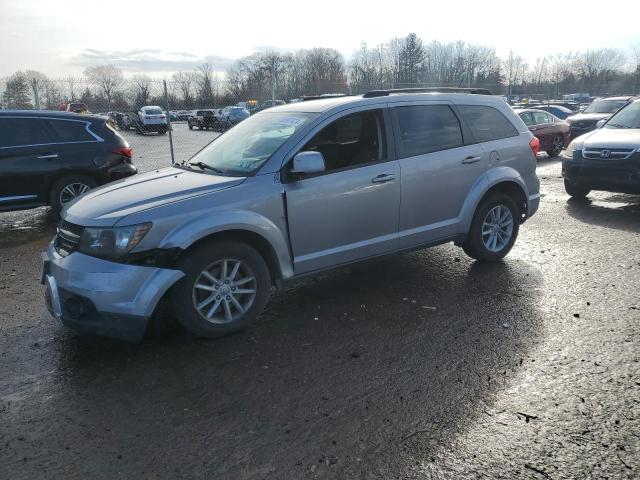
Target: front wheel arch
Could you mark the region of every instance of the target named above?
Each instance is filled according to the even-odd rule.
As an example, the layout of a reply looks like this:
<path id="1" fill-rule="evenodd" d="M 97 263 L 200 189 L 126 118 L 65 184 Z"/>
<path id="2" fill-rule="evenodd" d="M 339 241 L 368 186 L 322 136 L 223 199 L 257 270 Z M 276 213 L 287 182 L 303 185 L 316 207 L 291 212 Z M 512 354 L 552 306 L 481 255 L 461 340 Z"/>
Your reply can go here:
<path id="1" fill-rule="evenodd" d="M 244 243 L 252 247 L 259 252 L 267 264 L 271 280 L 272 285 L 280 289 L 283 279 L 282 273 L 276 252 L 272 245 L 262 236 L 254 232 L 247 230 L 225 230 L 207 235 L 199 239 L 182 251 L 177 260 L 179 262 L 181 258 L 198 248 L 203 244 L 215 241 L 229 240 Z"/>

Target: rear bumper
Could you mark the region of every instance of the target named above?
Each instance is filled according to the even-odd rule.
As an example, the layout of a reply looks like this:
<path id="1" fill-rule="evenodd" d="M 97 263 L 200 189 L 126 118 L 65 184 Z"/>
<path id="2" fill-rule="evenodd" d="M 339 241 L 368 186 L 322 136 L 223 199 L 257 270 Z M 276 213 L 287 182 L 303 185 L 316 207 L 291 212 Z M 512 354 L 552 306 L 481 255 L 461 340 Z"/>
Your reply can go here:
<path id="1" fill-rule="evenodd" d="M 167 131 L 168 129 L 168 125 L 166 124 L 140 124 L 139 128 L 145 131 Z"/>
<path id="2" fill-rule="evenodd" d="M 131 341 L 139 341 L 144 334 L 148 321 L 160 299 L 169 288 L 184 275 L 182 271 L 167 269 L 121 264 L 92 257 L 76 252 L 64 257 L 60 256 L 55 250 L 52 242 L 42 254 L 43 267 L 42 282 L 46 286 L 45 299 L 47 307 L 52 315 L 66 326 L 81 333 L 97 335 Z"/>
<path id="3" fill-rule="evenodd" d="M 133 165 L 129 163 L 123 163 L 114 166 L 108 169 L 106 173 L 107 175 L 108 181 L 112 181 L 134 175 L 137 173 L 137 168 Z"/>
<path id="4" fill-rule="evenodd" d="M 601 161 L 593 160 L 587 160 L 563 159 L 562 166 L 562 176 L 568 181 L 574 185 L 594 190 L 600 190 L 623 193 L 640 193 L 640 161 L 634 158 L 620 161 L 614 160 L 605 160 Z"/>
<path id="5" fill-rule="evenodd" d="M 540 195 L 541 194 L 537 193 L 528 197 L 527 208 L 527 219 L 532 217 L 537 211 L 539 207 L 540 201 Z"/>

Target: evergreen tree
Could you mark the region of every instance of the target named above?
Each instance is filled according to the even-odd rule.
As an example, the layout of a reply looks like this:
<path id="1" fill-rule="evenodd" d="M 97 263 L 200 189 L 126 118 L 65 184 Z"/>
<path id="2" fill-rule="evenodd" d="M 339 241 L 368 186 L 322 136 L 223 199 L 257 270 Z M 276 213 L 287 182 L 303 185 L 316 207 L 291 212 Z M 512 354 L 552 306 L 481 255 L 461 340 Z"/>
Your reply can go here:
<path id="1" fill-rule="evenodd" d="M 26 76 L 21 72 L 17 72 L 11 77 L 7 81 L 3 95 L 3 103 L 10 109 L 32 109 L 33 107 L 31 102 L 29 85 Z"/>

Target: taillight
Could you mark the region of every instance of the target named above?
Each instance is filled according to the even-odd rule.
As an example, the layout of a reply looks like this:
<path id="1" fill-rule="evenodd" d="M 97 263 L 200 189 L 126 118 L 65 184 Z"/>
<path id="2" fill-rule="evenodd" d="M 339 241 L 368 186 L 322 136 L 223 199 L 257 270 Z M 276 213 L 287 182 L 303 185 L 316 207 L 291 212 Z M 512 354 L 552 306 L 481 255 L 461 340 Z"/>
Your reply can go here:
<path id="1" fill-rule="evenodd" d="M 537 137 L 533 137 L 529 143 L 529 145 L 535 157 L 539 153 L 540 149 L 540 142 L 538 138 Z"/>
<path id="2" fill-rule="evenodd" d="M 123 148 L 118 148 L 113 150 L 113 153 L 124 156 L 131 160 L 132 156 L 132 148 L 130 147 L 121 147 Z"/>

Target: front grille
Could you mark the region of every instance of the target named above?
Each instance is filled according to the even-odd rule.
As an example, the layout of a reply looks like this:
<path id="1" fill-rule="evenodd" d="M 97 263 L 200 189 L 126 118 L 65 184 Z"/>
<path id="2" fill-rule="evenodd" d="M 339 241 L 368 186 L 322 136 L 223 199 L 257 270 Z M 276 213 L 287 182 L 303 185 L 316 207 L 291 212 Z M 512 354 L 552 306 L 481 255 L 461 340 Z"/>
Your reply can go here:
<path id="1" fill-rule="evenodd" d="M 63 256 L 67 256 L 77 250 L 84 227 L 66 221 L 62 221 L 57 228 L 57 233 L 54 245 L 56 252 Z"/>
<path id="2" fill-rule="evenodd" d="M 635 149 L 611 148 L 612 149 L 604 148 L 592 148 L 583 150 L 583 158 L 591 160 L 624 160 L 628 159 L 635 153 Z"/>

